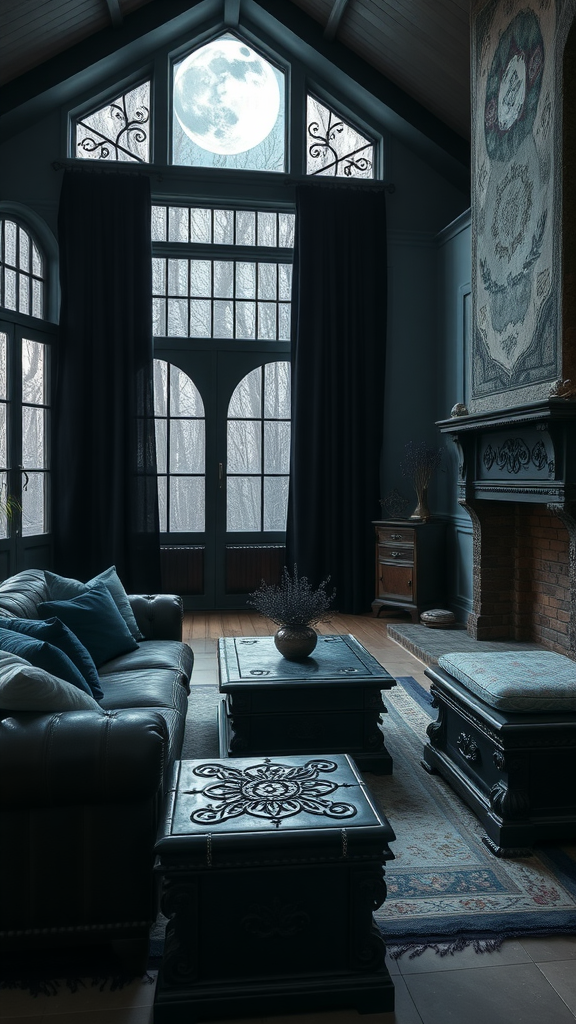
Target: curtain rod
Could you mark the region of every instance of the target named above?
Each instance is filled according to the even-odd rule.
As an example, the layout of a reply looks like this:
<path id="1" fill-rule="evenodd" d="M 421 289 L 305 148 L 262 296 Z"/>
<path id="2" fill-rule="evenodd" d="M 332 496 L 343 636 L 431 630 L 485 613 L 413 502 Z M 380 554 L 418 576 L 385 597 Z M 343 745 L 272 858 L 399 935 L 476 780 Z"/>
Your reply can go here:
<path id="1" fill-rule="evenodd" d="M 165 179 L 165 175 L 149 164 L 142 164 L 134 162 L 111 161 L 105 162 L 85 161 L 80 164 L 72 160 L 60 161 L 56 160 L 51 163 L 51 167 L 56 171 L 67 169 L 79 171 L 89 171 L 97 173 L 119 171 L 126 174 L 146 174 L 161 183 Z M 341 177 L 313 175 L 301 178 L 284 178 L 280 181 L 268 183 L 285 187 L 293 187 L 304 184 L 325 187 L 337 187 L 343 184 L 350 189 L 363 189 L 386 192 L 392 194 L 397 190 L 394 183 L 371 179 L 361 179 Z"/>

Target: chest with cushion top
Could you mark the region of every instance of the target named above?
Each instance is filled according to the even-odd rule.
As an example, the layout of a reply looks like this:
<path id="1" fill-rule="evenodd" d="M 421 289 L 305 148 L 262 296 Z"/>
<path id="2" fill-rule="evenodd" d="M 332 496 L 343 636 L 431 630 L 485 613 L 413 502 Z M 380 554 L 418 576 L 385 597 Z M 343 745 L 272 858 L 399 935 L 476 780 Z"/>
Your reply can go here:
<path id="1" fill-rule="evenodd" d="M 423 766 L 432 772 L 439 772 L 474 810 L 486 830 L 485 843 L 495 853 L 502 856 L 525 855 L 533 845 L 574 841 L 576 833 L 576 663 L 565 656 L 547 651 L 508 651 L 476 654 L 455 653 L 441 656 L 437 667 L 426 668 L 439 718 L 428 726 L 428 742 L 424 748 Z"/>

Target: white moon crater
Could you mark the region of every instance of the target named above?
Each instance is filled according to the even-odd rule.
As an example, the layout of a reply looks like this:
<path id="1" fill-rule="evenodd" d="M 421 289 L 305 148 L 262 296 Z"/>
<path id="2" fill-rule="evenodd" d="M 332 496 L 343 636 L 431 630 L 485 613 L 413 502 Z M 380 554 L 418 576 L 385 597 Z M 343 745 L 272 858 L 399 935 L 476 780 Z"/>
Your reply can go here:
<path id="1" fill-rule="evenodd" d="M 280 94 L 273 67 L 244 43 L 235 39 L 222 39 L 208 43 L 187 57 L 179 66 L 174 79 L 174 107 L 177 118 L 184 132 L 200 147 L 214 153 L 227 155 L 240 153 L 254 147 L 269 135 L 277 120 L 280 106 Z"/>

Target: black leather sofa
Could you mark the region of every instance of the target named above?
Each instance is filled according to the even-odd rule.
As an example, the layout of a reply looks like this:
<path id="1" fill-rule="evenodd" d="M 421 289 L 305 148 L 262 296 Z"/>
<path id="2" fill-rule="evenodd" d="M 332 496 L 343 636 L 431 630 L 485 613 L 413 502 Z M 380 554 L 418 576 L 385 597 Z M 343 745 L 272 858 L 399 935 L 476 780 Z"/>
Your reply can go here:
<path id="1" fill-rule="evenodd" d="M 153 854 L 161 802 L 172 762 L 179 756 L 183 739 L 193 655 L 189 646 L 182 643 L 182 601 L 174 595 L 128 597 L 144 640 L 133 650 L 98 668 L 106 715 L 85 709 L 58 713 L 0 711 L 0 962 L 4 951 L 112 943 L 125 962 L 138 969 L 146 963 L 149 930 L 158 910 Z M 42 570 L 26 570 L 0 584 L 0 616 L 38 618 L 37 605 L 49 595 Z"/>

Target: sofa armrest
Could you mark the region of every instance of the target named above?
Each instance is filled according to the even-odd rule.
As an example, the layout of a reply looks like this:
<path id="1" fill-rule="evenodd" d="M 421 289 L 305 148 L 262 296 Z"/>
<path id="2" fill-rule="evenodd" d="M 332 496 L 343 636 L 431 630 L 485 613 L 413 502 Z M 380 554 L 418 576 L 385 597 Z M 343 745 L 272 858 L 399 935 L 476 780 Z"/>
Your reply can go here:
<path id="1" fill-rule="evenodd" d="M 182 640 L 183 604 L 180 596 L 167 594 L 157 595 L 128 595 L 138 627 L 146 640 Z"/>
<path id="2" fill-rule="evenodd" d="M 0 808 L 113 803 L 148 799 L 161 788 L 168 740 L 167 725 L 162 715 L 150 709 L 123 709 L 101 713 L 90 711 L 76 711 L 57 713 L 13 712 L 0 720 Z"/>

